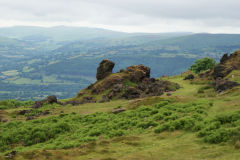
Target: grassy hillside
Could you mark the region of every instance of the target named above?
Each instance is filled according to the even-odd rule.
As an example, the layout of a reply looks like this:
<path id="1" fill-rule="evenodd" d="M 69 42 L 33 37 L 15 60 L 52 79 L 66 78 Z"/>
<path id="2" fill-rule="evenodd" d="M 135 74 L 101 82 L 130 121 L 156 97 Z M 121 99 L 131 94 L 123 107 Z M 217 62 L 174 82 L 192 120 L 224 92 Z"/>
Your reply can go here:
<path id="1" fill-rule="evenodd" d="M 131 100 L 113 100 L 109 102 L 76 105 L 46 104 L 39 108 L 31 108 L 33 101 L 21 102 L 11 100 L 0 102 L 0 113 L 3 123 L 0 123 L 0 143 L 1 157 L 14 150 L 17 154 L 13 155 L 14 159 L 80 159 L 78 160 L 95 159 L 105 160 L 107 159 L 128 160 L 139 159 L 146 160 L 151 159 L 156 160 L 161 159 L 178 160 L 199 159 L 224 160 L 229 159 L 234 160 L 238 160 L 240 156 L 240 125 L 239 121 L 240 117 L 240 86 L 218 93 L 213 89 L 211 77 L 203 79 L 195 75 L 196 78 L 192 80 L 182 80 L 191 73 L 189 71 L 183 74 L 175 76 L 161 78 L 161 80 L 165 80 L 179 84 L 181 88 L 173 92 L 168 92 L 161 96 L 157 96 L 142 98 Z M 239 70 L 234 70 L 225 77 L 233 81 L 239 82 Z M 114 115 L 112 111 L 124 107 L 126 111 Z M 61 100 L 63 103 L 69 100 Z"/>

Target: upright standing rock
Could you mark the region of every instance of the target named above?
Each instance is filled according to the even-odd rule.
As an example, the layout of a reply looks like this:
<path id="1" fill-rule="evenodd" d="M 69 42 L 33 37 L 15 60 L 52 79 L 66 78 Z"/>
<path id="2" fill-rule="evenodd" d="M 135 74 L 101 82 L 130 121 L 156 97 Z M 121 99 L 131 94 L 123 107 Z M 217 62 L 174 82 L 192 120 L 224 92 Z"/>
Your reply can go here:
<path id="1" fill-rule="evenodd" d="M 220 60 L 220 63 L 223 64 L 229 59 L 229 57 L 227 53 L 225 54 L 224 54 Z"/>
<path id="2" fill-rule="evenodd" d="M 109 60 L 106 60 L 106 59 L 102 61 L 97 69 L 97 74 L 96 76 L 97 80 L 101 80 L 108 76 L 108 75 L 112 74 L 112 69 L 114 68 L 115 64 L 115 63 Z"/>

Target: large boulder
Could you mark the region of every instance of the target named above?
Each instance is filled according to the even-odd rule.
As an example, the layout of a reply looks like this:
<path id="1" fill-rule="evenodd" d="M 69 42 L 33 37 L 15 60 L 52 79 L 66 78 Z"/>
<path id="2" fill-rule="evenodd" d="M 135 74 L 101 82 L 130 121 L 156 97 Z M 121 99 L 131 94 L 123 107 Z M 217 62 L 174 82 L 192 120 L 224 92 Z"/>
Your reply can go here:
<path id="1" fill-rule="evenodd" d="M 226 90 L 231 89 L 235 87 L 240 85 L 240 84 L 239 84 L 236 82 L 230 81 L 219 79 L 215 81 L 214 86 L 215 90 L 219 92 L 225 91 Z"/>
<path id="2" fill-rule="evenodd" d="M 119 108 L 115 109 L 111 112 L 114 114 L 116 114 L 126 111 L 126 109 L 122 108 Z"/>
<path id="3" fill-rule="evenodd" d="M 212 75 L 214 78 L 215 79 L 219 78 L 223 78 L 229 74 L 233 69 L 234 71 L 234 68 L 232 67 L 225 67 L 224 65 L 220 64 L 215 67 L 214 68 Z"/>
<path id="4" fill-rule="evenodd" d="M 98 68 L 97 69 L 97 74 L 96 76 L 97 80 L 101 80 L 108 76 L 108 75 L 112 74 L 112 71 L 115 65 L 115 63 L 109 60 L 106 59 L 104 60 L 100 63 Z"/>

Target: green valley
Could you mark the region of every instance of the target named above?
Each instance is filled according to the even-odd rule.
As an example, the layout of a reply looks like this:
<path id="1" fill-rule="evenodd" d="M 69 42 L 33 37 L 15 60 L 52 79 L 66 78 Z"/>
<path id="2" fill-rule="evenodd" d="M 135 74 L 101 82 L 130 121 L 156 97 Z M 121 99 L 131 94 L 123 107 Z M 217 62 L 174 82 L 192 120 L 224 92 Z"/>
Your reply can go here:
<path id="1" fill-rule="evenodd" d="M 82 90 L 74 98 L 57 100 L 55 96 L 50 96 L 46 99 L 41 101 L 26 101 L 8 100 L 0 101 L 0 114 L 1 118 L 0 129 L 0 159 L 8 158 L 19 159 L 77 159 L 81 160 L 92 159 L 106 160 L 147 159 L 157 160 L 162 159 L 176 160 L 199 159 L 224 160 L 229 159 L 238 160 L 240 156 L 240 93 L 239 77 L 240 69 L 240 50 L 228 55 L 224 55 L 216 66 L 210 66 L 209 69 L 198 74 L 188 70 L 180 75 L 170 76 L 165 76 L 155 79 L 150 77 L 150 69 L 142 65 L 134 65 L 112 74 L 114 63 L 107 60 L 102 61 L 97 70 L 97 81 L 93 84 Z M 100 97 L 104 98 L 103 102 Z"/>

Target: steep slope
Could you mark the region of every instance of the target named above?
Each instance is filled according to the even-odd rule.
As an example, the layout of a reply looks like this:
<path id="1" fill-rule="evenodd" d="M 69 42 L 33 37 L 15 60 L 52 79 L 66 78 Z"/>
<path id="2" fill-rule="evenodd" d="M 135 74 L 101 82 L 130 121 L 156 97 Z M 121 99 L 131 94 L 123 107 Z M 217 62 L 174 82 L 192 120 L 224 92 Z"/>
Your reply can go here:
<path id="1" fill-rule="evenodd" d="M 169 81 L 173 84 L 179 84 L 180 88 L 174 92 L 153 96 L 141 97 L 131 100 L 122 99 L 118 100 L 113 99 L 109 102 L 80 104 L 72 105 L 70 104 L 63 106 L 59 103 L 46 103 L 42 106 L 38 108 L 32 108 L 33 102 L 20 102 L 12 100 L 0 102 L 0 114 L 1 118 L 0 127 L 0 159 L 6 157 L 16 159 L 78 159 L 82 160 L 91 159 L 98 159 L 102 160 L 111 159 L 125 160 L 126 159 L 139 159 L 143 160 L 154 159 L 158 160 L 159 158 L 175 160 L 179 159 L 186 160 L 190 159 L 199 160 L 205 159 L 218 160 L 238 160 L 240 156 L 240 125 L 239 121 L 240 117 L 240 85 L 235 87 L 218 93 L 211 84 L 215 80 L 212 76 L 211 72 L 207 71 L 208 77 L 199 77 L 195 75 L 196 78 L 191 80 L 184 80 L 184 78 L 191 73 L 187 72 L 176 76 L 160 78 L 159 82 Z M 113 63 L 104 63 L 99 66 L 97 79 L 99 80 L 89 88 L 89 92 L 95 90 L 99 84 L 105 82 L 113 77 L 123 74 L 126 79 L 130 80 L 131 74 L 127 72 L 129 68 L 119 73 L 112 74 Z M 223 62 L 224 66 L 232 66 L 239 62 L 235 55 L 240 55 L 235 52 Z M 230 75 L 235 74 L 234 79 L 239 79 L 240 75 L 235 73 L 240 70 L 236 69 L 222 79 L 229 78 Z M 81 92 L 76 98 L 77 100 L 83 94 L 90 95 L 86 89 Z M 135 78 L 144 75 L 149 77 L 149 71 L 144 74 L 133 74 Z M 139 70 L 139 66 L 130 66 L 131 70 Z M 142 73 L 146 68 L 140 70 L 134 73 Z M 142 81 L 137 83 L 133 81 L 135 85 L 141 85 Z M 68 100 L 58 100 L 63 103 L 70 101 Z M 112 112 L 120 109 L 125 109 L 120 112 Z M 108 90 L 106 86 L 98 89 Z M 101 97 L 102 93 L 100 90 L 99 94 Z"/>

